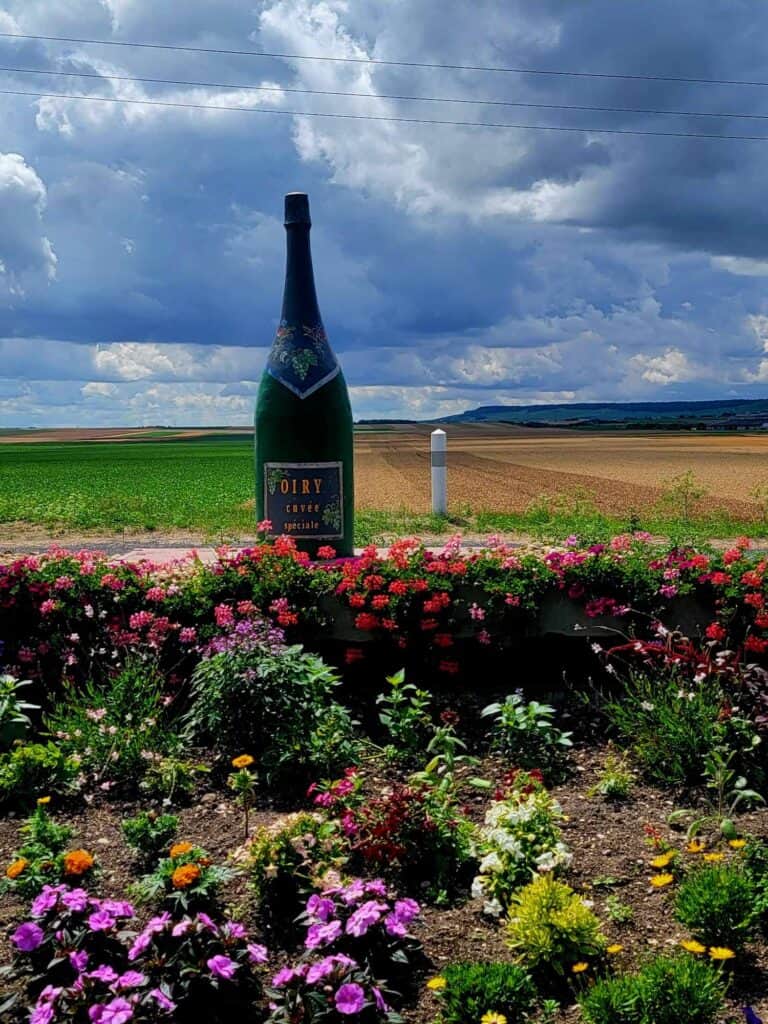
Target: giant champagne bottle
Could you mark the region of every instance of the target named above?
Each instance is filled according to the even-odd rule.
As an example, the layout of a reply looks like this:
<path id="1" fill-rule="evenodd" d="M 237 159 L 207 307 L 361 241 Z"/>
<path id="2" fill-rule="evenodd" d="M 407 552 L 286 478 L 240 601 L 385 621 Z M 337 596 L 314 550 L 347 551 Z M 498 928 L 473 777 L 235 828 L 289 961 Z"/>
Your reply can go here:
<path id="1" fill-rule="evenodd" d="M 308 197 L 302 193 L 289 193 L 285 198 L 285 225 L 287 237 L 287 256 L 282 315 L 259 388 L 255 420 L 256 510 L 257 520 L 270 520 L 273 536 L 284 534 L 294 538 L 298 547 L 314 557 L 321 546 L 332 546 L 340 556 L 353 554 L 354 487 L 353 482 L 353 427 L 348 391 L 342 372 L 325 334 L 317 302 L 309 238 L 311 224 Z"/>

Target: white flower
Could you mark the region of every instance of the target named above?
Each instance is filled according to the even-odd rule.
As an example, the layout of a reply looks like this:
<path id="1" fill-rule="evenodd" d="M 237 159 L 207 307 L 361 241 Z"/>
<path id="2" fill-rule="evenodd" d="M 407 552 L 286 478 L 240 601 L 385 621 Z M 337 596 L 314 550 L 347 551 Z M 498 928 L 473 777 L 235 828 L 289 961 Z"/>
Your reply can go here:
<path id="1" fill-rule="evenodd" d="M 477 899 L 484 898 L 485 893 L 484 884 L 484 879 L 480 876 L 476 876 L 472 882 L 471 893 L 472 898 Z"/>
<path id="2" fill-rule="evenodd" d="M 499 855 L 495 852 L 491 852 L 481 861 L 479 869 L 481 873 L 497 873 L 503 870 L 503 865 Z"/>
<path id="3" fill-rule="evenodd" d="M 536 857 L 535 862 L 539 871 L 542 872 L 548 872 L 553 870 L 557 865 L 557 860 L 553 851 L 547 851 Z"/>
<path id="4" fill-rule="evenodd" d="M 499 917 L 501 914 L 503 909 L 499 901 L 495 899 L 493 899 L 484 903 L 483 913 L 495 917 Z"/>
<path id="5" fill-rule="evenodd" d="M 641 704 L 641 708 L 646 711 L 652 711 L 655 709 L 655 705 L 651 702 L 647 701 L 643 701 Z"/>

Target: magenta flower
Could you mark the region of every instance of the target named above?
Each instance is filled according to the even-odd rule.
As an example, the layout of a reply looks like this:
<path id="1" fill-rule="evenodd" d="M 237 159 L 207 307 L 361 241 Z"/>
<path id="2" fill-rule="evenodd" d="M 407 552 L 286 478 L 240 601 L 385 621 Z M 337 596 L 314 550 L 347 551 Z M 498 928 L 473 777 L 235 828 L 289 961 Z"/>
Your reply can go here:
<path id="1" fill-rule="evenodd" d="M 306 905 L 306 912 L 309 918 L 319 922 L 326 923 L 335 910 L 335 905 L 332 899 L 313 894 L 309 899 Z"/>
<path id="2" fill-rule="evenodd" d="M 372 991 L 377 1009 L 383 1013 L 389 1012 L 390 1008 L 384 999 L 380 990 L 376 986 L 372 986 Z"/>
<path id="3" fill-rule="evenodd" d="M 102 964 L 94 970 L 88 973 L 88 977 L 101 981 L 106 984 L 109 985 L 116 981 L 118 977 L 117 971 L 109 965 L 105 964 Z"/>
<path id="4" fill-rule="evenodd" d="M 100 909 L 103 910 L 116 917 L 123 917 L 132 918 L 135 914 L 134 906 L 130 902 L 119 900 L 105 899 L 100 902 Z"/>
<path id="5" fill-rule="evenodd" d="M 276 988 L 281 988 L 291 983 L 296 975 L 294 970 L 288 967 L 283 967 L 273 976 L 271 984 Z"/>
<path id="6" fill-rule="evenodd" d="M 22 952 L 31 952 L 38 948 L 43 941 L 44 935 L 42 928 L 33 922 L 25 922 L 18 927 L 11 936 L 11 940 L 18 950 Z"/>
<path id="7" fill-rule="evenodd" d="M 378 923 L 381 918 L 382 913 L 388 909 L 387 905 L 372 899 L 362 904 L 349 918 L 346 925 L 346 933 L 357 937 L 361 937 L 366 934 L 370 927 Z"/>
<path id="8" fill-rule="evenodd" d="M 53 887 L 49 885 L 45 885 L 40 893 L 33 901 L 31 907 L 31 913 L 33 917 L 41 917 L 54 907 L 55 907 L 61 894 L 67 891 L 67 886 L 61 886 Z"/>
<path id="9" fill-rule="evenodd" d="M 247 947 L 250 963 L 265 963 L 268 958 L 268 951 L 264 945 L 253 943 L 248 943 Z"/>
<path id="10" fill-rule="evenodd" d="M 79 951 L 73 951 L 69 953 L 69 959 L 72 966 L 78 973 L 82 973 L 88 965 L 88 953 L 83 950 Z"/>
<path id="11" fill-rule="evenodd" d="M 105 1004 L 98 1004 L 89 1008 L 89 1017 L 93 1024 L 126 1024 L 133 1017 L 134 1011 L 132 1004 L 123 997 L 118 997 Z"/>
<path id="12" fill-rule="evenodd" d="M 227 980 L 232 980 L 239 965 L 228 957 L 220 954 L 210 958 L 206 962 L 208 967 L 214 976 Z"/>
<path id="13" fill-rule="evenodd" d="M 118 977 L 115 983 L 116 989 L 135 988 L 145 984 L 147 980 L 146 976 L 139 971 L 129 970 Z"/>
<path id="14" fill-rule="evenodd" d="M 360 1013 L 365 1004 L 365 993 L 362 987 L 356 983 L 348 983 L 340 986 L 335 995 L 335 1005 L 339 1013 L 346 1015 L 355 1015 Z"/>
<path id="15" fill-rule="evenodd" d="M 247 932 L 245 928 L 241 923 L 233 921 L 228 921 L 223 926 L 222 931 L 225 936 L 230 939 L 243 939 L 247 937 Z"/>
<path id="16" fill-rule="evenodd" d="M 39 1003 L 33 1010 L 29 1018 L 29 1024 L 50 1024 L 54 1015 L 55 1009 L 52 1003 Z"/>
<path id="17" fill-rule="evenodd" d="M 71 911 L 78 912 L 84 911 L 87 907 L 89 898 L 87 892 L 81 888 L 77 888 L 61 894 L 61 901 L 64 906 Z"/>
<path id="18" fill-rule="evenodd" d="M 159 987 L 150 991 L 149 995 L 156 1001 L 160 1008 L 168 1012 L 174 1012 L 176 1009 L 176 1005 Z"/>
<path id="19" fill-rule="evenodd" d="M 342 931 L 342 923 L 336 920 L 326 924 L 313 924 L 308 929 L 304 947 L 311 950 L 321 946 L 330 944 L 338 938 Z"/>
<path id="20" fill-rule="evenodd" d="M 99 910 L 89 916 L 88 923 L 90 930 L 95 931 L 106 931 L 112 928 L 115 924 L 115 918 L 103 910 Z"/>

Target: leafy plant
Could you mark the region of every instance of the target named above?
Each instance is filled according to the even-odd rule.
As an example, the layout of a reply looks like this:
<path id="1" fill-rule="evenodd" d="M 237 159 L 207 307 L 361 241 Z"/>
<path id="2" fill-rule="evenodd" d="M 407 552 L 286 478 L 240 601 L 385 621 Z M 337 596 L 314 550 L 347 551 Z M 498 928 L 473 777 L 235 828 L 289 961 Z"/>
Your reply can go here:
<path id="1" fill-rule="evenodd" d="M 170 847 L 169 856 L 161 860 L 153 871 L 139 879 L 131 888 L 136 898 L 144 902 L 162 901 L 177 911 L 189 913 L 214 907 L 221 885 L 235 876 L 236 870 L 214 864 L 204 849 L 189 842 L 179 842 Z"/>
<path id="2" fill-rule="evenodd" d="M 393 675 L 385 678 L 390 687 L 386 692 L 377 696 L 376 702 L 382 709 L 379 714 L 379 720 L 388 733 L 392 745 L 387 749 L 393 757 L 401 757 L 414 756 L 425 747 L 432 722 L 428 710 L 430 702 L 430 694 L 411 683 L 405 683 L 405 671 L 402 669 Z"/>
<path id="3" fill-rule="evenodd" d="M 745 777 L 738 774 L 732 765 L 739 752 L 718 745 L 708 752 L 705 758 L 704 775 L 707 789 L 713 794 L 707 814 L 694 818 L 688 829 L 688 836 L 692 837 L 708 827 L 714 828 L 729 840 L 738 835 L 733 819 L 734 815 L 741 804 L 766 803 L 760 794 L 749 788 Z M 684 809 L 672 813 L 669 817 L 670 822 L 679 821 L 691 816 L 691 812 Z"/>
<path id="4" fill-rule="evenodd" d="M 33 743 L 14 748 L 10 753 L 0 754 L 0 803 L 23 808 L 32 806 L 39 795 L 51 793 L 64 794 L 73 791 L 79 771 L 79 759 L 67 755 L 56 743 L 48 742 L 47 744 Z"/>
<path id="5" fill-rule="evenodd" d="M 666 785 L 697 782 L 701 774 L 701 765 L 720 740 L 723 730 L 720 715 L 723 703 L 720 688 L 715 681 L 707 679 L 693 685 L 678 667 L 671 666 L 658 672 L 631 668 L 623 679 L 621 695 L 606 704 L 605 711 L 609 721 L 627 743 L 644 772 L 652 780 Z"/>
<path id="6" fill-rule="evenodd" d="M 570 865 L 571 855 L 562 841 L 558 823 L 563 818 L 559 806 L 539 781 L 524 772 L 518 772 L 512 783 L 493 804 L 486 814 L 484 827 L 479 830 L 475 842 L 476 853 L 480 861 L 479 870 L 472 887 L 473 897 L 485 899 L 484 912 L 497 917 L 508 907 L 513 893 L 532 879 L 539 872 L 556 872 Z"/>
<path id="7" fill-rule="evenodd" d="M 722 1011 L 727 982 L 722 973 L 706 962 L 691 956 L 656 956 L 636 973 L 598 981 L 580 996 L 581 1011 L 588 1024 L 713 1024 Z"/>
<path id="8" fill-rule="evenodd" d="M 255 789 L 256 775 L 249 769 L 255 760 L 251 755 L 243 754 L 232 759 L 232 766 L 237 770 L 230 774 L 227 780 L 227 786 L 235 792 L 237 801 L 244 810 L 244 823 L 245 837 L 248 838 L 249 826 L 249 809 L 253 805 L 255 797 Z"/>
<path id="9" fill-rule="evenodd" d="M 162 798 L 167 803 L 186 801 L 193 795 L 197 784 L 197 776 L 210 770 L 206 765 L 172 755 L 164 756 L 158 754 L 148 759 L 145 775 L 140 788 L 149 794 Z"/>
<path id="10" fill-rule="evenodd" d="M 135 817 L 122 820 L 122 829 L 126 841 L 144 865 L 151 865 L 171 843 L 178 831 L 179 817 L 172 814 L 159 814 L 153 810 L 139 812 Z"/>
<path id="11" fill-rule="evenodd" d="M 662 482 L 662 494 L 659 504 L 659 511 L 673 514 L 676 518 L 680 518 L 687 527 L 690 523 L 697 504 L 707 492 L 695 475 L 692 470 L 688 470 Z"/>
<path id="12" fill-rule="evenodd" d="M 436 728 L 425 753 L 433 755 L 423 770 L 415 773 L 411 778 L 414 783 L 428 787 L 436 800 L 453 801 L 458 791 L 457 770 L 476 766 L 479 762 L 477 758 L 463 753 L 467 749 L 466 744 L 456 735 L 455 724 L 458 719 L 454 712 L 443 712 L 441 725 Z M 478 779 L 469 779 L 470 783 L 487 789 L 486 781 Z"/>
<path id="13" fill-rule="evenodd" d="M 5 873 L 5 878 L 0 885 L 0 892 L 10 890 L 28 899 L 38 894 L 45 884 L 60 881 L 62 877 L 61 855 L 73 831 L 69 826 L 57 824 L 47 813 L 46 806 L 48 798 L 39 798 L 37 808 L 20 829 L 25 841 L 14 853 Z"/>
<path id="14" fill-rule="evenodd" d="M 163 695 L 164 680 L 156 665 L 135 658 L 127 661 L 124 667 L 101 684 L 90 680 L 81 687 L 70 687 L 64 698 L 46 718 L 47 729 L 59 742 L 66 753 L 79 759 L 82 771 L 94 783 L 108 787 L 117 784 L 132 790 L 144 774 L 153 755 L 166 753 L 175 744 L 166 721 Z"/>
<path id="15" fill-rule="evenodd" d="M 549 875 L 542 875 L 511 897 L 507 925 L 507 943 L 516 954 L 519 963 L 532 971 L 564 977 L 569 973 L 574 964 L 602 957 L 606 944 L 599 920 L 584 900 L 567 885 L 554 879 Z"/>
<path id="16" fill-rule="evenodd" d="M 518 1024 L 529 1019 L 528 1015 L 536 999 L 536 989 L 530 977 L 521 967 L 504 963 L 454 963 L 445 967 L 442 972 L 444 987 L 437 989 L 440 1006 L 440 1019 L 443 1024 L 464 1024 L 468 1021 L 479 1022 L 487 1013 L 502 1015 L 509 1024 Z"/>
<path id="17" fill-rule="evenodd" d="M 605 904 L 605 913 L 607 918 L 612 922 L 616 924 L 626 924 L 631 923 L 634 918 L 634 911 L 631 905 L 624 903 L 614 894 L 610 894 L 606 897 Z"/>
<path id="18" fill-rule="evenodd" d="M 756 894 L 754 883 L 750 873 L 738 864 L 721 863 L 708 865 L 692 870 L 683 880 L 677 892 L 675 907 L 675 914 L 678 920 L 690 930 L 694 937 L 710 946 L 722 946 L 738 949 L 753 935 L 757 925 Z"/>
<path id="19" fill-rule="evenodd" d="M 19 680 L 9 674 L 0 674 L 0 750 L 6 751 L 10 749 L 13 743 L 24 738 L 31 727 L 31 720 L 26 711 L 40 710 L 38 706 L 25 701 L 18 696 L 20 690 L 31 685 L 29 680 Z"/>
<path id="20" fill-rule="evenodd" d="M 298 1020 L 304 1024 L 345 1024 L 351 1019 L 362 1024 L 396 1024 L 403 1019 L 393 1013 L 385 997 L 389 995 L 360 965 L 350 958 L 342 955 L 330 955 L 313 964 L 303 962 L 293 967 L 284 967 L 272 978 L 272 987 L 267 991 L 272 1009 L 267 1024 L 294 1024 Z"/>
<path id="21" fill-rule="evenodd" d="M 561 731 L 554 723 L 555 708 L 534 700 L 526 702 L 521 692 L 515 692 L 507 697 L 503 703 L 492 703 L 482 710 L 482 716 L 495 718 L 492 744 L 517 767 L 526 769 L 539 768 L 557 771 L 561 769 L 567 750 L 572 746 L 571 733 Z"/>
<path id="22" fill-rule="evenodd" d="M 596 783 L 589 791 L 590 795 L 598 794 L 609 800 L 622 801 L 627 799 L 634 783 L 634 775 L 628 765 L 628 758 L 626 753 L 620 754 L 612 750 L 606 756 L 604 765 Z"/>
<path id="23" fill-rule="evenodd" d="M 333 692 L 340 682 L 337 676 L 319 657 L 305 652 L 298 646 L 275 649 L 259 644 L 232 648 L 202 661 L 192 676 L 191 706 L 186 719 L 187 733 L 196 740 L 210 741 L 219 750 L 231 757 L 233 751 L 246 749 L 258 752 L 257 770 L 264 781 L 272 785 L 305 786 L 310 779 L 319 775 L 329 775 L 340 766 L 354 762 L 353 724 L 347 711 L 333 700 Z"/>

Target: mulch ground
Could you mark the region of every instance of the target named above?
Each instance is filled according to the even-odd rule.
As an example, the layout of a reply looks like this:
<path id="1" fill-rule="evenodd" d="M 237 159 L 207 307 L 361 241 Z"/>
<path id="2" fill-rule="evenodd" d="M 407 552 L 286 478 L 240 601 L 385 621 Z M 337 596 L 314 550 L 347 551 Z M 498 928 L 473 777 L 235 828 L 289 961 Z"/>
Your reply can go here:
<path id="1" fill-rule="evenodd" d="M 628 801 L 616 804 L 588 794 L 604 761 L 605 751 L 596 746 L 573 751 L 568 780 L 552 789 L 568 819 L 563 824 L 564 838 L 575 856 L 565 881 L 590 898 L 610 940 L 624 946 L 616 961 L 619 967 L 632 966 L 648 954 L 674 948 L 686 934 L 674 920 L 669 890 L 655 891 L 649 885 L 651 852 L 643 826 L 656 828 L 678 848 L 684 847 L 684 832 L 670 830 L 665 820 L 676 804 L 672 793 L 637 783 Z M 423 943 L 429 966 L 425 979 L 450 962 L 512 960 L 505 945 L 503 927 L 482 916 L 478 902 L 469 900 L 449 908 L 426 907 L 414 932 Z M 96 887 L 101 895 L 123 895 L 135 876 L 130 854 L 121 834 L 120 821 L 147 804 L 111 802 L 99 797 L 99 801 L 56 816 L 76 828 L 75 843 L 95 852 L 102 870 Z M 179 837 L 201 844 L 220 862 L 244 841 L 243 818 L 230 792 L 210 790 L 180 811 Z M 768 945 L 764 938 L 753 943 L 734 968 L 727 1014 L 722 1022 L 743 1021 L 740 1008 L 747 1003 L 768 1020 Z M 26 905 L 9 894 L 0 898 L 0 963 L 10 960 L 9 934 L 25 916 Z M 247 879 L 242 876 L 227 884 L 224 897 L 236 916 L 247 924 L 253 912 Z M 9 815 L 0 820 L 0 863 L 7 863 L 19 842 L 19 818 Z M 426 1024 L 435 1020 L 438 1001 L 424 988 L 416 1004 L 405 1009 L 405 1018 L 414 1024 Z M 739 831 L 768 840 L 768 809 L 739 816 Z M 251 815 L 251 828 L 271 823 L 287 809 L 263 807 Z M 625 923 L 613 923 L 607 910 L 612 898 L 631 908 L 632 920 Z M 489 798 L 476 792 L 468 795 L 472 818 L 481 821 Z M 498 779 L 502 765 L 488 757 L 475 773 Z M 573 1024 L 581 1018 L 575 1005 L 564 1008 L 559 1020 Z M 275 963 L 287 957 L 275 949 Z"/>

